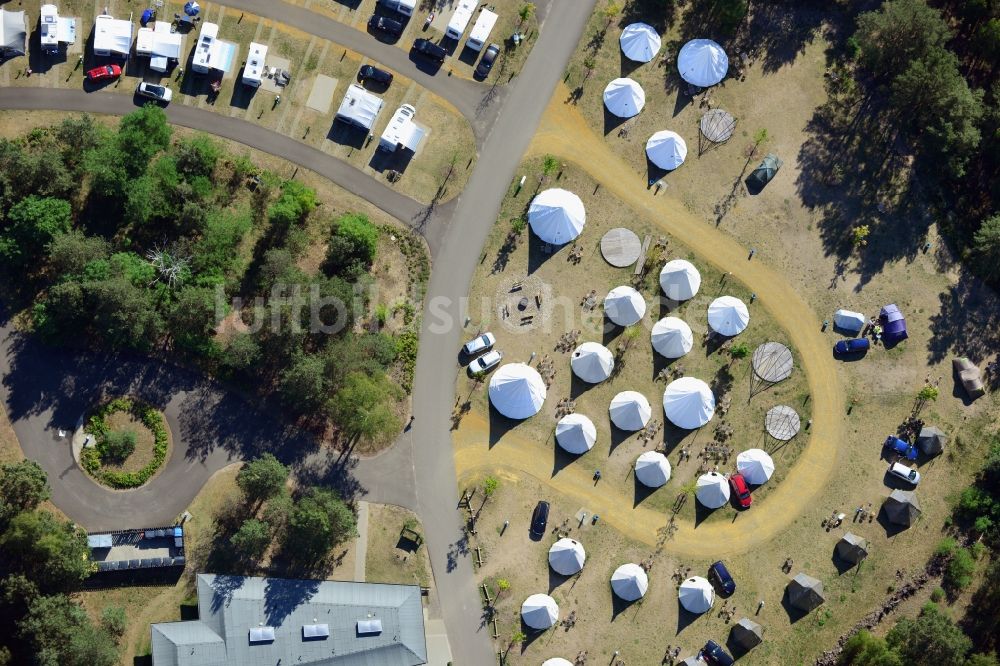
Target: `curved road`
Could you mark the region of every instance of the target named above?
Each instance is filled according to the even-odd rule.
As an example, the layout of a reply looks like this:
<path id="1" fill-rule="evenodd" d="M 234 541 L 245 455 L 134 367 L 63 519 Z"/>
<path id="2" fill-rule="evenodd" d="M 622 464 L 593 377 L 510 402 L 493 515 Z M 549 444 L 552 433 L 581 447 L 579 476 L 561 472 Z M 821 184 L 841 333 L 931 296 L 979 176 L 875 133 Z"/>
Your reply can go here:
<path id="1" fill-rule="evenodd" d="M 336 484 L 354 484 L 347 489 L 374 501 L 396 503 L 417 511 L 424 523 L 428 548 L 455 662 L 463 666 L 494 663 L 495 657 L 486 628 L 480 625 L 481 607 L 457 505 L 458 495 L 450 434 L 456 351 L 463 336 L 464 300 L 485 240 L 495 221 L 508 186 L 593 9 L 596 0 L 566 0 L 538 6 L 539 24 L 552 23 L 559 29 L 543 30 L 518 78 L 493 101 L 494 119 L 474 122 L 482 146 L 480 159 L 462 195 L 435 211 L 424 231 L 435 259 L 426 302 L 414 387 L 415 423 L 392 448 L 375 458 L 342 462 L 311 451 L 311 443 L 253 410 L 218 386 L 176 368 L 146 360 L 45 350 L 13 333 L 9 321 L 0 330 L 0 393 L 7 403 L 16 434 L 27 456 L 39 459 L 53 480 L 54 501 L 79 523 L 96 530 L 111 525 L 156 523 L 174 518 L 215 469 L 279 443 L 280 450 L 301 455 L 300 473 Z M 72 427 L 101 387 L 113 392 L 131 391 L 162 407 L 180 444 L 162 473 L 142 490 L 117 493 L 98 488 L 73 465 L 65 443 L 54 441 L 54 428 Z M 213 133 L 274 154 L 322 174 L 412 226 L 424 217 L 426 209 L 339 161 L 294 140 L 238 120 L 178 106 L 167 111 L 172 122 Z M 117 97 L 47 89 L 0 90 L 0 108 L 74 110 L 121 114 L 131 110 Z M 273 6 L 282 7 L 275 20 L 298 16 L 304 30 L 347 43 L 362 35 L 358 51 L 397 69 L 405 65 L 391 49 L 344 25 L 278 2 L 253 8 L 268 17 Z M 487 89 L 467 81 L 415 78 L 454 103 L 466 116 L 477 111 Z M 250 9 L 253 2 L 234 3 Z"/>

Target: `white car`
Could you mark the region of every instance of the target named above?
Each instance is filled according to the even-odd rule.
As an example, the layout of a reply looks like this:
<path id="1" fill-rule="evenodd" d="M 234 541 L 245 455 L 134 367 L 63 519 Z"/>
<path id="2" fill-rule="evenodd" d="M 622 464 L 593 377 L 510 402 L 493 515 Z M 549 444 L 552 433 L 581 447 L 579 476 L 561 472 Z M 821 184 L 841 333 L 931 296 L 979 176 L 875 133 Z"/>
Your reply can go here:
<path id="1" fill-rule="evenodd" d="M 491 348 L 496 342 L 495 337 L 492 333 L 488 332 L 466 343 L 463 348 L 464 353 L 470 356 L 478 354 Z"/>
<path id="2" fill-rule="evenodd" d="M 166 103 L 170 102 L 172 98 L 172 90 L 168 87 L 146 82 L 140 82 L 137 88 L 137 94 L 148 98 Z"/>
<path id="3" fill-rule="evenodd" d="M 468 367 L 468 372 L 470 376 L 487 372 L 497 366 L 501 361 L 503 356 L 501 352 L 496 350 L 492 350 L 475 359 Z"/>
<path id="4" fill-rule="evenodd" d="M 891 465 L 888 470 L 889 474 L 898 478 L 914 486 L 918 485 L 921 477 L 918 471 L 901 463 L 897 462 Z"/>

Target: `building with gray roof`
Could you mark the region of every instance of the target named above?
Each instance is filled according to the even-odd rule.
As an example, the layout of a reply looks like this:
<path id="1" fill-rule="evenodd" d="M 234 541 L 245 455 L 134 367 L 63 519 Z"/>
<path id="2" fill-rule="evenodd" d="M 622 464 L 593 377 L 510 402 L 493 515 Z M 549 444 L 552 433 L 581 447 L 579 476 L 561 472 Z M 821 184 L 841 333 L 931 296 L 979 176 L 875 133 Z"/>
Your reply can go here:
<path id="1" fill-rule="evenodd" d="M 197 579 L 199 620 L 153 624 L 150 629 L 153 666 L 272 666 L 276 664 L 323 666 L 416 666 L 427 663 L 421 591 L 418 586 L 198 574 Z"/>

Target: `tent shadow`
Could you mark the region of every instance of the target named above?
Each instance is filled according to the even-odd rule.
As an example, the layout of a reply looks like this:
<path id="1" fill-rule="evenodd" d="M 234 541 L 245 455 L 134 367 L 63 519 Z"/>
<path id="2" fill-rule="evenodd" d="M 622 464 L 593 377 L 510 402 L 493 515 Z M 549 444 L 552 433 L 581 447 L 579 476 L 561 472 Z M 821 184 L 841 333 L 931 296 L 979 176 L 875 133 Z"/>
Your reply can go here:
<path id="1" fill-rule="evenodd" d="M 559 252 L 568 245 L 553 245 L 545 242 L 535 235 L 529 224 L 528 249 L 528 259 L 527 274 L 531 275 L 541 268 L 547 261 L 559 253 Z"/>
<path id="2" fill-rule="evenodd" d="M 971 406 L 975 399 L 969 396 L 963 385 L 959 371 L 952 365 L 952 371 L 953 387 L 952 396 L 960 400 L 965 407 Z"/>
<path id="3" fill-rule="evenodd" d="M 640 62 L 634 61 L 625 56 L 624 52 L 619 47 L 620 65 L 620 77 L 629 77 L 634 72 L 645 64 Z"/>
<path id="4" fill-rule="evenodd" d="M 792 605 L 789 600 L 788 588 L 787 585 L 783 594 L 781 604 L 789 618 L 790 623 L 795 624 L 810 613 Z"/>
<path id="5" fill-rule="evenodd" d="M 678 78 L 677 89 L 677 95 L 673 112 L 673 117 L 677 117 L 687 106 L 693 102 L 693 96 L 687 94 L 686 89 L 687 84 Z"/>
<path id="6" fill-rule="evenodd" d="M 618 116 L 610 112 L 607 107 L 602 105 L 603 111 L 603 121 L 604 135 L 606 136 L 626 123 L 629 119 Z"/>
<path id="7" fill-rule="evenodd" d="M 566 451 L 555 442 L 553 446 L 554 453 L 553 458 L 553 468 L 551 477 L 555 477 L 562 470 L 575 462 L 585 454 L 574 455 Z"/>
<path id="8" fill-rule="evenodd" d="M 624 327 L 617 325 L 605 315 L 602 321 L 602 344 L 605 346 L 610 348 L 611 343 L 625 331 Z"/>
<path id="9" fill-rule="evenodd" d="M 642 502 L 660 489 L 661 488 L 652 488 L 644 485 L 637 479 L 633 472 L 634 490 L 634 495 L 633 508 L 638 507 Z"/>
<path id="10" fill-rule="evenodd" d="M 589 383 L 582 380 L 574 373 L 570 370 L 571 377 L 570 398 L 574 400 L 593 388 L 596 384 Z"/>
<path id="11" fill-rule="evenodd" d="M 578 574 L 571 576 L 565 576 L 556 572 L 549 566 L 547 566 L 548 570 L 548 594 L 550 595 L 557 589 L 568 582 L 572 579 L 576 578 L 580 575 Z"/>
<path id="12" fill-rule="evenodd" d="M 663 429 L 663 439 L 664 453 L 668 456 L 673 453 L 677 447 L 692 431 L 676 427 L 669 419 L 665 419 Z M 696 438 L 701 429 L 695 432 L 695 438 Z M 692 443 L 695 441 L 692 438 Z"/>
<path id="13" fill-rule="evenodd" d="M 681 632 L 696 621 L 701 616 L 685 609 L 678 599 L 678 614 L 677 625 L 675 635 L 680 635 Z"/>
<path id="14" fill-rule="evenodd" d="M 622 614 L 634 606 L 638 610 L 641 606 L 642 599 L 631 601 L 627 601 L 620 598 L 613 591 L 611 592 L 612 604 L 612 609 L 611 622 L 613 622 Z"/>
<path id="15" fill-rule="evenodd" d="M 653 184 L 666 177 L 671 172 L 654 164 L 647 156 L 646 161 L 647 185 L 647 189 L 652 188 Z"/>
<path id="16" fill-rule="evenodd" d="M 489 448 L 493 448 L 507 433 L 517 427 L 520 423 L 520 421 L 508 418 L 501 414 L 490 402 L 489 411 Z"/>
<path id="17" fill-rule="evenodd" d="M 652 366 L 652 374 L 651 378 L 654 382 L 659 378 L 662 371 L 669 368 L 679 360 L 677 359 L 667 358 L 657 352 L 651 345 L 653 361 Z"/>
<path id="18" fill-rule="evenodd" d="M 696 528 L 717 510 L 711 509 L 705 506 L 695 498 L 694 500 L 695 506 L 695 528 Z"/>
<path id="19" fill-rule="evenodd" d="M 613 454 L 617 447 L 626 441 L 630 437 L 635 434 L 634 432 L 623 430 L 619 428 L 612 422 L 610 425 L 611 434 L 610 435 L 609 457 Z"/>

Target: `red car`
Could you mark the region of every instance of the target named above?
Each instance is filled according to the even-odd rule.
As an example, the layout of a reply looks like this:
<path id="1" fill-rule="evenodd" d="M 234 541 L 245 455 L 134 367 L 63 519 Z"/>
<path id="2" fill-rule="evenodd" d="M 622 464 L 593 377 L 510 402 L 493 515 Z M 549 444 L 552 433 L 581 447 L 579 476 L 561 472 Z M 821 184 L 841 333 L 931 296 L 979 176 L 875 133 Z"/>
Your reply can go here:
<path id="1" fill-rule="evenodd" d="M 92 82 L 116 79 L 121 75 L 122 71 L 120 66 L 116 64 L 111 64 L 109 65 L 105 65 L 91 69 L 86 74 L 87 79 Z"/>
<path id="2" fill-rule="evenodd" d="M 732 491 L 738 502 L 741 508 L 745 509 L 750 507 L 752 503 L 752 499 L 750 491 L 745 479 L 740 473 L 735 473 L 730 476 L 729 481 Z"/>

